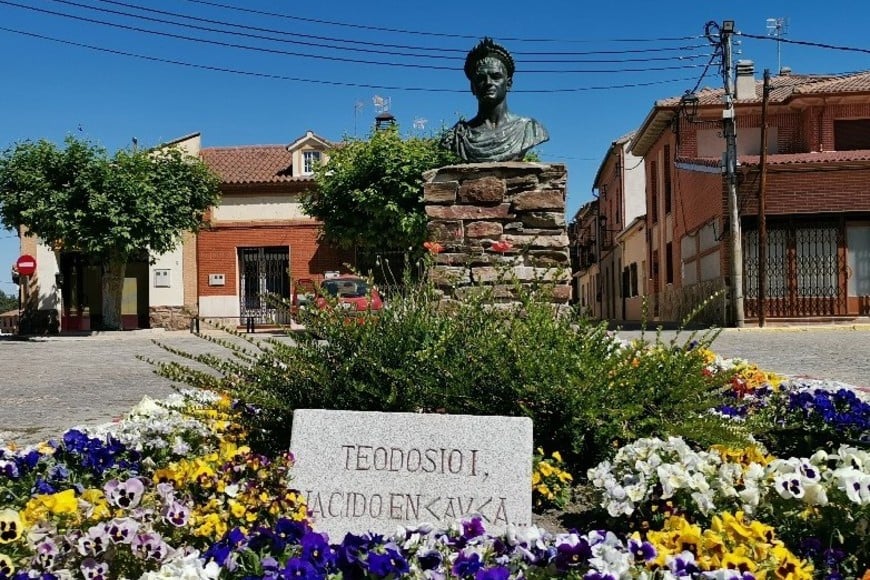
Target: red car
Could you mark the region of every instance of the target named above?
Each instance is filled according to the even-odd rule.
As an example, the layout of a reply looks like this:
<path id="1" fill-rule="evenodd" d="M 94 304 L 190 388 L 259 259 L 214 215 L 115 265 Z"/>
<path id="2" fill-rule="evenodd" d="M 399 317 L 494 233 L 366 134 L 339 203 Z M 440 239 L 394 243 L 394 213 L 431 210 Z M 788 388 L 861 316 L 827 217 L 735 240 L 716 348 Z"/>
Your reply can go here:
<path id="1" fill-rule="evenodd" d="M 375 311 L 383 309 L 383 301 L 376 288 L 370 286 L 366 280 L 358 276 L 352 275 L 344 275 L 323 280 L 319 285 L 310 279 L 299 279 L 294 286 L 293 301 L 294 311 L 302 307 L 313 306 L 319 309 L 327 308 L 329 304 L 337 300 L 340 307 L 347 310 L 362 311 Z"/>

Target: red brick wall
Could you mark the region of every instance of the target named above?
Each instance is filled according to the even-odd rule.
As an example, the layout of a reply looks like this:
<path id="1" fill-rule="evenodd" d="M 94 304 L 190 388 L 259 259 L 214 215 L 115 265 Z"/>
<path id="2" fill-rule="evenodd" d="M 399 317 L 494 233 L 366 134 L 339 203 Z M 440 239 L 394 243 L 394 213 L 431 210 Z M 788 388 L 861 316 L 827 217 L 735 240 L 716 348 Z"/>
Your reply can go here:
<path id="1" fill-rule="evenodd" d="M 766 192 L 766 214 L 771 215 L 794 214 L 809 214 L 829 212 L 870 211 L 870 169 L 853 169 L 825 170 L 820 164 L 815 171 L 777 170 L 768 169 Z M 758 211 L 758 174 L 754 173 L 743 178 L 740 189 L 741 215 L 756 215 Z"/>
<path id="2" fill-rule="evenodd" d="M 705 173 L 690 171 L 677 170 L 674 186 L 675 199 L 674 204 L 675 217 L 674 222 L 674 240 L 678 241 L 683 235 L 695 231 L 714 217 L 722 214 L 723 208 L 722 204 L 723 200 L 722 177 L 720 173 Z"/>
<path id="3" fill-rule="evenodd" d="M 231 296 L 237 294 L 239 283 L 237 277 L 238 248 L 271 246 L 290 247 L 291 280 L 307 277 L 321 279 L 326 270 L 346 270 L 343 263 L 353 263 L 353 252 L 340 250 L 319 241 L 321 226 L 314 221 L 288 222 L 282 223 L 257 224 L 251 223 L 241 223 L 201 231 L 198 239 L 197 256 L 199 269 L 198 280 L 198 291 L 200 296 Z M 225 286 L 209 287 L 208 282 L 209 273 L 222 273 L 226 275 Z"/>

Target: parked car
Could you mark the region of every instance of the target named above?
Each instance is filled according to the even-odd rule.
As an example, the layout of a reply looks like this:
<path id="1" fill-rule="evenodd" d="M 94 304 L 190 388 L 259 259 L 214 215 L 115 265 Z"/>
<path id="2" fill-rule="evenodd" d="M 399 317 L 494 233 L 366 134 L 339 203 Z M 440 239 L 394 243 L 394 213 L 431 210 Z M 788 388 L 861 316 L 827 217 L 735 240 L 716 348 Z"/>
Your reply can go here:
<path id="1" fill-rule="evenodd" d="M 337 302 L 341 308 L 360 312 L 369 310 L 374 311 L 382 310 L 384 303 L 376 287 L 370 286 L 366 280 L 358 276 L 352 275 L 343 275 L 322 280 L 319 284 L 308 278 L 298 280 L 294 286 L 292 301 L 294 312 L 300 308 L 313 307 L 320 309 L 328 308 L 330 304 Z"/>

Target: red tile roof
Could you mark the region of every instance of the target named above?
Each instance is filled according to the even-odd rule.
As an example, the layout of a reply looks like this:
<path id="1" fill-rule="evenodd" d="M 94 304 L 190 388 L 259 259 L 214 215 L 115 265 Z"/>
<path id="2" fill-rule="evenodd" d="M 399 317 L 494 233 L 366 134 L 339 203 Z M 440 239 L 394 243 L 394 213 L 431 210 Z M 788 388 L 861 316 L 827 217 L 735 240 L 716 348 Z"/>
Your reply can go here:
<path id="1" fill-rule="evenodd" d="M 261 145 L 256 146 L 221 147 L 207 148 L 201 149 L 201 156 L 206 165 L 216 173 L 224 184 L 241 184 L 280 183 L 298 181 L 309 181 L 313 179 L 312 175 L 292 176 L 292 154 L 287 149 L 287 145 Z"/>
<path id="2" fill-rule="evenodd" d="M 794 74 L 771 76 L 771 86 L 770 103 L 781 103 L 796 95 L 808 95 L 839 94 L 853 92 L 870 92 L 870 71 L 856 73 L 851 73 L 843 75 L 800 75 Z M 724 94 L 724 88 L 712 88 L 706 87 L 699 90 L 696 94 L 699 99 L 699 106 L 710 105 L 721 105 Z M 755 98 L 741 98 L 736 104 L 751 103 L 760 103 L 762 99 L 763 79 L 755 79 Z M 679 105 L 682 95 L 656 101 L 656 106 L 669 107 Z"/>

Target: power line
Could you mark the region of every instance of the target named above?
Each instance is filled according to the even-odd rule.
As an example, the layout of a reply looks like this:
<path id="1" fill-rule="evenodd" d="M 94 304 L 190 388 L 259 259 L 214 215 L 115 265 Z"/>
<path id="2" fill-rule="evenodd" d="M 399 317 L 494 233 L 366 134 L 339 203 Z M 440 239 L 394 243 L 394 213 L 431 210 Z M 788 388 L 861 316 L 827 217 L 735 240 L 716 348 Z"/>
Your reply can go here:
<path id="1" fill-rule="evenodd" d="M 95 7 L 70 0 L 51 0 L 55 2 L 99 12 L 209 32 L 327 49 L 380 54 L 395 56 L 448 60 L 457 61 L 457 67 L 464 59 L 465 49 L 439 49 L 351 40 L 289 32 L 280 30 L 241 25 L 223 21 L 196 17 L 178 13 L 139 7 L 128 3 L 111 0 L 96 0 L 102 2 L 135 8 L 139 10 L 202 22 L 292 36 L 294 40 L 225 30 L 115 10 Z M 640 58 L 606 59 L 593 59 L 585 58 L 576 60 L 523 58 L 523 63 L 548 64 L 569 64 L 573 63 L 596 64 L 614 64 L 630 62 L 657 62 L 674 60 L 684 62 L 706 58 L 709 54 L 677 55 Z M 542 56 L 567 56 L 614 55 L 640 53 L 655 51 L 683 51 L 706 47 L 702 45 L 622 51 L 547 52 L 535 53 L 514 53 L 520 56 L 524 54 Z M 30 7 L 10 2 L 2 2 L 16 7 L 63 17 L 76 19 L 103 25 L 123 28 L 124 25 L 48 10 Z M 370 48 L 371 46 L 420 50 L 439 50 L 462 53 L 462 57 L 389 51 Z M 364 44 L 364 48 L 295 40 L 297 36 L 352 44 Z M 523 70 L 523 72 L 536 73 L 566 72 L 571 73 L 604 72 L 610 71 L 549 71 Z M 134 31 L 155 34 L 169 34 L 161 32 L 131 27 Z M 287 55 L 315 58 L 320 56 L 293 53 Z M 643 72 L 637 68 L 613 72 Z M 204 39 L 191 39 L 195 41 L 221 43 Z M 270 50 L 253 47 L 248 48 L 252 50 Z M 374 64 L 370 61 L 360 61 L 366 64 Z M 187 37 L 180 37 L 185 40 L 192 40 Z M 676 70 L 675 68 L 655 70 Z"/>
<path id="2" fill-rule="evenodd" d="M 459 67 L 406 62 L 388 62 L 304 53 L 219 41 L 148 29 L 50 10 L 32 7 L 5 0 L 0 0 L 0 4 L 7 5 L 27 10 L 115 28 L 193 42 L 208 44 L 224 47 L 265 53 L 336 62 L 434 70 L 455 71 Z M 604 69 L 559 69 L 555 70 L 535 69 L 524 69 L 523 74 L 608 74 L 628 72 L 657 72 L 671 70 L 684 70 L 704 66 L 699 64 L 681 64 L 683 65 L 634 68 Z"/>
<path id="3" fill-rule="evenodd" d="M 39 39 L 115 55 L 209 71 L 227 73 L 269 79 L 322 85 L 370 89 L 404 91 L 420 91 L 438 93 L 467 93 L 469 89 L 453 89 L 422 87 L 407 87 L 392 85 L 379 85 L 368 83 L 357 83 L 306 78 L 250 71 L 188 62 L 141 54 L 57 38 L 37 33 L 0 26 L 0 31 L 8 32 Z M 690 77 L 637 83 L 628 83 L 616 85 L 601 85 L 560 89 L 513 89 L 512 93 L 541 94 L 574 93 L 590 91 L 637 88 L 690 81 Z"/>
<path id="4" fill-rule="evenodd" d="M 153 13 L 240 29 L 334 42 L 389 48 L 396 48 L 420 51 L 448 52 L 458 54 L 456 56 L 398 53 L 391 51 L 377 51 L 370 48 L 358 48 L 306 42 L 223 30 L 193 25 L 120 11 L 101 8 L 68 0 L 52 0 L 54 2 L 117 15 L 225 34 L 339 50 L 366 52 L 421 58 L 446 59 L 463 62 L 468 49 L 413 46 L 345 39 L 270 28 L 264 28 L 205 18 L 167 11 L 142 7 L 115 0 L 94 0 L 103 3 L 131 8 L 144 12 Z M 697 44 L 671 47 L 648 48 L 632 50 L 578 51 L 566 52 L 513 52 L 518 56 L 563 56 L 567 57 L 599 55 L 644 54 L 651 52 L 668 52 L 694 50 L 708 47 L 704 44 Z M 568 63 L 573 62 L 596 63 L 645 62 L 673 60 L 689 60 L 705 58 L 710 54 L 692 54 L 662 57 L 610 59 L 553 60 L 545 59 L 523 58 L 523 63 Z"/>
<path id="5" fill-rule="evenodd" d="M 151 56 L 57 38 L 41 34 L 4 27 L 0 27 L 0 31 L 8 32 L 39 39 L 115 55 L 203 70 L 269 79 L 322 85 L 385 90 L 437 92 L 442 93 L 467 93 L 467 88 L 459 89 L 395 86 L 304 78 L 221 67 Z M 644 82 L 556 89 L 515 89 L 511 93 L 542 94 L 573 93 L 591 91 L 636 88 L 690 81 L 692 78 L 672 79 Z"/>
<path id="6" fill-rule="evenodd" d="M 479 40 L 479 36 L 461 34 L 411 30 L 350 23 L 305 17 L 245 8 L 222 3 L 205 0 L 184 0 L 191 3 L 221 8 L 239 12 L 311 23 L 376 31 L 425 36 L 460 39 L 470 39 Z M 498 40 L 516 42 L 545 43 L 557 42 L 576 43 L 601 42 L 599 41 L 575 39 L 535 38 L 500 37 Z M 684 36 L 649 39 L 612 39 L 607 42 L 643 42 L 696 40 L 701 36 Z"/>
<path id="7" fill-rule="evenodd" d="M 422 58 L 433 58 L 457 60 L 462 60 L 464 56 L 454 56 L 399 53 L 388 51 L 380 51 L 369 48 L 348 47 L 286 39 L 246 33 L 227 31 L 125 12 L 92 6 L 68 0 L 51 0 L 57 3 L 65 4 L 102 12 L 201 30 L 287 43 L 343 50 L 368 52 Z M 457 49 L 420 47 L 363 41 L 353 41 L 332 37 L 285 31 L 274 29 L 257 27 L 204 18 L 167 11 L 141 7 L 111 0 L 96 0 L 108 4 L 124 6 L 146 12 L 159 14 L 201 22 L 261 32 L 293 36 L 295 38 L 307 38 L 332 42 L 340 42 L 358 44 L 370 47 L 395 48 L 414 50 L 425 50 L 441 52 L 452 52 L 458 55 L 464 51 Z"/>
<path id="8" fill-rule="evenodd" d="M 773 37 L 736 32 L 735 34 L 748 38 L 760 40 L 771 40 L 776 42 L 821 48 L 844 51 L 855 52 L 870 54 L 870 49 L 828 44 L 824 43 L 786 39 L 779 37 L 775 38 Z"/>
<path id="9" fill-rule="evenodd" d="M 95 1 L 113 5 L 118 5 L 136 9 L 140 11 L 160 14 L 248 30 L 252 30 L 334 42 L 424 51 L 457 53 L 457 59 L 462 60 L 467 52 L 467 48 L 449 48 L 402 45 L 347 39 L 306 34 L 300 32 L 258 27 L 205 18 L 149 8 L 145 8 L 116 0 L 95 0 Z M 514 51 L 513 54 L 519 56 L 578 56 L 630 54 L 628 53 L 645 54 L 651 52 L 668 52 L 694 50 L 708 47 L 704 44 L 695 44 L 669 47 L 661 47 L 625 50 L 581 51 L 558 52 L 550 51 L 545 52 L 535 51 Z M 106 10 L 66 0 L 52 0 L 57 2 L 134 17 L 140 16 L 127 13 Z M 559 61 L 538 60 L 523 58 L 523 62 L 565 62 Z M 679 59 L 687 58 L 682 56 L 676 56 L 670 58 Z M 433 55 L 413 55 L 433 58 Z M 668 40 L 686 40 L 691 38 L 680 38 Z M 697 59 L 708 55 L 696 55 Z M 237 33 L 221 31 L 231 35 Z M 645 39 L 638 42 L 657 39 Z M 332 47 L 345 49 L 347 47 Z"/>

